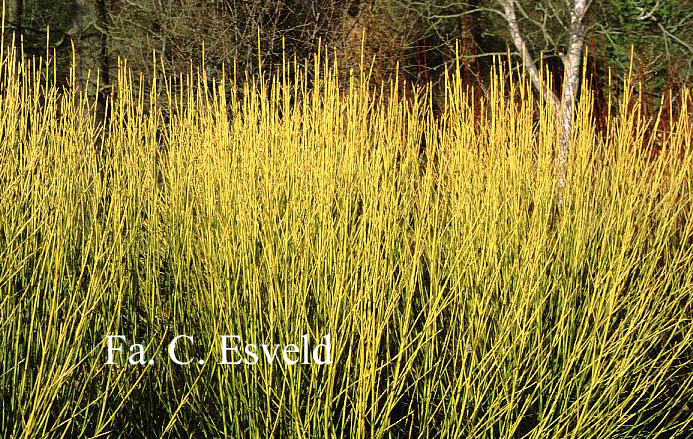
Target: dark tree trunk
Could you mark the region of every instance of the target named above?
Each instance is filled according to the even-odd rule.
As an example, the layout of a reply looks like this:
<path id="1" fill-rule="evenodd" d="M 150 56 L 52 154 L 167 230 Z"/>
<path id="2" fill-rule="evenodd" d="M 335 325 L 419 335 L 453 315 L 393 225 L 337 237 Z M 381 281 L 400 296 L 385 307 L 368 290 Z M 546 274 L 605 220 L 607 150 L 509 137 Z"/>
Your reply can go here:
<path id="1" fill-rule="evenodd" d="M 23 23 L 24 9 L 24 0 L 10 0 L 6 2 L 6 26 L 9 25 L 13 32 L 16 32 L 21 35 Z"/>
<path id="2" fill-rule="evenodd" d="M 100 27 L 102 29 L 100 41 L 101 51 L 100 56 L 101 74 L 102 84 L 105 88 L 110 85 L 110 60 L 108 46 L 108 33 L 109 29 L 108 22 L 109 11 L 108 9 L 107 0 L 98 0 L 98 11 Z"/>
<path id="3" fill-rule="evenodd" d="M 99 96 L 98 117 L 106 123 L 108 118 L 107 107 L 106 105 L 111 83 L 110 72 L 111 65 L 109 53 L 108 40 L 109 24 L 108 19 L 109 15 L 109 11 L 107 3 L 108 0 L 98 0 L 98 17 L 101 31 L 100 34 L 100 89 L 98 90 Z"/>
<path id="4" fill-rule="evenodd" d="M 77 0 L 78 12 L 71 34 L 75 45 L 77 64 L 75 72 L 79 87 L 85 87 L 91 100 L 98 97 L 97 115 L 102 121 L 105 116 L 106 91 L 111 82 L 110 73 L 111 66 L 108 45 L 108 25 L 109 9 L 107 0 Z"/>

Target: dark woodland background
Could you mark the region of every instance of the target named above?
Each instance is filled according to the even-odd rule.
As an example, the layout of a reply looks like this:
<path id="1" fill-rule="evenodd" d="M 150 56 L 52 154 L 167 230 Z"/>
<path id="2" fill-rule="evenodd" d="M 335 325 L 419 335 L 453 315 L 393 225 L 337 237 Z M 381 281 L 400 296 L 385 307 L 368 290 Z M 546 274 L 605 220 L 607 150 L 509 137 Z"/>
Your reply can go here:
<path id="1" fill-rule="evenodd" d="M 172 0 L 6 0 L 5 41 L 23 41 L 25 56 L 55 57 L 59 78 L 66 78 L 72 61 L 72 44 L 77 52 L 79 77 L 85 82 L 87 70 L 100 71 L 100 93 L 107 95 L 117 77 L 118 59 L 126 59 L 136 75 L 142 73 L 146 76 L 185 72 L 202 65 L 202 47 L 205 43 L 204 67 L 210 77 L 219 77 L 224 65 L 228 76 L 235 61 L 240 80 L 246 72 L 257 73 L 260 56 L 264 75 L 269 75 L 281 65 L 284 53 L 301 62 L 310 59 L 321 44 L 335 54 L 343 71 L 358 69 L 364 31 L 366 60 L 374 60 L 373 81 L 391 77 L 399 64 L 399 74 L 410 84 L 440 83 L 445 67 L 454 65 L 457 45 L 466 81 L 484 93 L 495 55 L 507 60 L 507 52 L 519 60 L 510 39 L 500 4 L 495 0 Z M 693 0 L 594 0 L 587 18 L 586 48 L 588 53 L 586 68 L 590 86 L 597 90 L 597 100 L 606 98 L 628 73 L 632 46 L 634 50 L 633 75 L 641 84 L 646 107 L 656 109 L 662 97 L 675 96 L 679 87 L 693 80 Z M 541 53 L 547 67 L 554 72 L 556 87 L 560 84 L 561 67 L 560 54 L 567 44 L 568 8 L 563 0 L 518 1 L 520 25 L 535 57 Z M 164 61 L 166 71 L 153 62 L 153 53 Z M 609 68 L 614 79 L 609 90 Z"/>

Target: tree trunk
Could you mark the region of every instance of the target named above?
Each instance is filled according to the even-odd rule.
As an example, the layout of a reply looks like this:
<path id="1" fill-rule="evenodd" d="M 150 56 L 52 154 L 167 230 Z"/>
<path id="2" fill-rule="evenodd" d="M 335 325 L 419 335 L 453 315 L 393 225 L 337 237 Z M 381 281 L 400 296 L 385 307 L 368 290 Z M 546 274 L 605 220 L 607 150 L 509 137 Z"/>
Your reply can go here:
<path id="1" fill-rule="evenodd" d="M 563 205 L 563 194 L 565 189 L 568 163 L 568 156 L 571 146 L 571 134 L 573 114 L 579 85 L 580 71 L 584 41 L 584 30 L 583 20 L 592 0 L 574 0 L 569 4 L 571 21 L 569 31 L 569 45 L 567 54 L 562 57 L 564 65 L 564 75 L 561 100 L 560 101 L 541 76 L 521 34 L 515 12 L 515 0 L 503 0 L 503 4 L 505 15 L 513 42 L 520 54 L 524 65 L 536 89 L 553 103 L 560 125 L 558 134 L 559 148 L 556 163 L 556 171 L 558 183 L 558 203 Z"/>
<path id="2" fill-rule="evenodd" d="M 460 18 L 460 54 L 462 57 L 467 56 L 472 56 L 477 54 L 476 36 L 478 32 L 476 15 L 468 12 L 471 10 L 478 8 L 479 0 L 474 0 L 469 3 L 468 10 L 464 11 Z M 468 67 L 469 61 L 465 58 L 464 63 L 466 68 Z"/>
<path id="3" fill-rule="evenodd" d="M 107 0 L 98 0 L 98 15 L 100 31 L 100 68 L 101 72 L 102 86 L 106 86 L 110 85 L 110 58 L 108 48 L 108 34 L 109 30 L 108 21 L 108 17 L 109 13 L 107 4 Z"/>
<path id="4" fill-rule="evenodd" d="M 72 28 L 69 33 L 75 45 L 77 63 L 75 75 L 80 87 L 86 88 L 91 99 L 99 96 L 99 107 L 97 111 L 102 118 L 106 96 L 101 92 L 110 82 L 110 61 L 108 47 L 108 9 L 106 0 L 76 0 L 79 11 Z"/>
<path id="5" fill-rule="evenodd" d="M 574 6 L 571 12 L 570 38 L 568 52 L 563 58 L 564 68 L 563 90 L 560 107 L 561 133 L 557 164 L 557 170 L 559 194 L 559 201 L 561 202 L 566 183 L 568 155 L 571 147 L 572 139 L 571 135 L 573 115 L 578 92 L 584 40 L 584 28 L 582 20 L 586 11 L 586 0 L 575 0 Z"/>
<path id="6" fill-rule="evenodd" d="M 514 0 L 504 0 L 503 3 L 506 19 L 508 23 L 512 40 L 517 49 L 520 54 L 524 66 L 528 73 L 533 84 L 537 90 L 544 95 L 546 99 L 550 101 L 554 104 L 554 108 L 558 107 L 560 103 L 551 89 L 541 77 L 532 56 L 527 47 L 520 31 L 515 11 Z"/>
<path id="7" fill-rule="evenodd" d="M 6 3 L 6 25 L 9 25 L 12 29 L 13 32 L 21 33 L 22 24 L 24 12 L 24 0 L 8 0 Z"/>
<path id="8" fill-rule="evenodd" d="M 100 31 L 100 40 L 99 38 L 100 48 L 99 60 L 100 68 L 100 88 L 97 92 L 99 97 L 97 111 L 97 117 L 102 121 L 107 122 L 108 116 L 106 104 L 108 95 L 107 90 L 111 84 L 110 71 L 111 66 L 108 43 L 108 34 L 110 30 L 109 25 L 109 12 L 107 0 L 98 0 L 98 15 Z"/>

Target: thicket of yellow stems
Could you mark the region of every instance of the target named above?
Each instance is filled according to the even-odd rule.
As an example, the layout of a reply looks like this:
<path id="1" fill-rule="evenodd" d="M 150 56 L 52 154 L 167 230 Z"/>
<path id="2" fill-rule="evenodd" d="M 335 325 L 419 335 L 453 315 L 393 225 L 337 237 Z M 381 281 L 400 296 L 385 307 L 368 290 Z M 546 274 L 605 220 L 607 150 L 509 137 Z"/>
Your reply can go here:
<path id="1" fill-rule="evenodd" d="M 584 90 L 576 118 L 564 204 L 556 206 L 554 167 L 557 128 L 552 109 L 533 94 L 528 82 L 497 67 L 489 96 L 473 100 L 456 69 L 446 77 L 444 111 L 434 117 L 429 92 L 403 100 L 393 91 L 376 94 L 365 79 L 339 84 L 331 61 L 318 56 L 307 71 L 289 63 L 271 82 L 249 77 L 244 83 L 192 73 L 167 81 L 139 83 L 123 64 L 112 96 L 105 102 L 107 123 L 97 118 L 97 105 L 81 87 L 58 87 L 51 66 L 21 58 L 15 49 L 4 49 L 0 74 L 0 436 L 23 438 L 132 437 L 564 438 L 689 437 L 693 421 L 693 225 L 691 221 L 692 129 L 689 115 L 690 89 L 684 92 L 683 109 L 659 140 L 644 136 L 657 120 L 641 120 L 636 99 L 628 92 L 614 103 L 605 137 L 595 133 L 588 90 Z M 220 334 L 239 334 L 248 343 L 296 343 L 307 333 L 313 340 L 331 334 L 332 364 L 220 365 Z M 124 334 L 129 343 L 143 343 L 157 362 L 141 366 L 126 365 L 127 351 L 115 365 L 105 365 L 107 334 Z M 196 338 L 184 354 L 207 362 L 176 366 L 164 356 L 170 338 L 182 333 Z"/>

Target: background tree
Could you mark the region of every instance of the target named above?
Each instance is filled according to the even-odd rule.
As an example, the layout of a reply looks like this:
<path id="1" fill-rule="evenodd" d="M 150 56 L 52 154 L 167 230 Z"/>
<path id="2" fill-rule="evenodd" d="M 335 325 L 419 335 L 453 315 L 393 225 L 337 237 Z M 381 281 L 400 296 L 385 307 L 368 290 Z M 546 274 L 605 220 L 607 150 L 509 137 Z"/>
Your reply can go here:
<path id="1" fill-rule="evenodd" d="M 115 72 L 118 57 L 125 58 L 136 73 L 164 75 L 164 71 L 152 64 L 152 54 L 163 58 L 168 71 L 186 71 L 201 64 L 201 46 L 205 43 L 205 68 L 210 76 L 219 76 L 223 64 L 229 74 L 234 61 L 241 72 L 257 73 L 259 55 L 266 74 L 270 74 L 281 64 L 283 49 L 300 60 L 310 58 L 321 42 L 336 48 L 346 70 L 353 66 L 354 52 L 359 55 L 362 30 L 367 32 L 368 59 L 376 59 L 376 73 L 383 78 L 390 76 L 396 65 L 409 83 L 437 82 L 445 68 L 454 62 L 457 48 L 464 68 L 463 77 L 483 89 L 494 55 L 505 53 L 508 46 L 514 55 L 520 55 L 509 28 L 503 0 L 204 0 L 7 0 L 7 30 L 23 38 L 26 55 L 46 55 L 46 26 L 51 27 L 51 50 L 56 49 L 59 78 L 65 78 L 72 58 L 71 42 L 78 48 L 81 70 L 100 69 L 101 92 L 106 93 Z M 607 69 L 612 68 L 617 83 L 628 73 L 631 43 L 636 47 L 636 69 L 643 81 L 643 91 L 654 97 L 661 95 L 675 75 L 682 81 L 691 81 L 693 73 L 693 0 L 595 0 L 583 17 L 584 44 L 591 49 L 590 73 L 599 78 L 593 85 L 604 87 Z M 539 56 L 552 71 L 558 79 L 564 74 L 561 56 L 570 46 L 571 11 L 564 0 L 515 0 L 513 4 L 516 21 L 528 51 L 538 60 Z M 560 91 L 561 84 L 551 84 Z"/>
<path id="2" fill-rule="evenodd" d="M 52 47 L 61 47 L 67 42 L 64 37 L 71 27 L 78 12 L 79 7 L 76 0 L 5 0 L 6 12 L 5 30 L 9 33 L 15 33 L 23 39 L 25 52 L 29 56 L 35 55 L 40 56 L 46 54 L 46 34 L 47 28 L 49 25 L 52 42 Z"/>
<path id="3" fill-rule="evenodd" d="M 14 28 L 21 31 L 23 25 L 22 20 L 24 14 L 23 9 L 24 4 L 24 0 L 6 0 L 6 16 L 8 24 Z"/>
<path id="4" fill-rule="evenodd" d="M 77 73 L 80 84 L 86 86 L 95 94 L 100 94 L 102 105 L 105 100 L 104 92 L 110 85 L 110 75 L 111 65 L 108 46 L 110 26 L 109 25 L 107 0 L 75 0 L 76 6 L 72 27 L 67 32 L 67 37 L 71 39 L 75 47 L 77 63 Z"/>
<path id="5" fill-rule="evenodd" d="M 595 54 L 606 61 L 620 77 L 629 71 L 631 54 L 631 45 L 635 47 L 636 65 L 642 80 L 645 92 L 653 96 L 659 96 L 667 87 L 667 83 L 675 79 L 688 83 L 693 77 L 693 0 L 602 0 L 594 4 L 594 15 L 601 18 L 592 20 L 591 24 L 592 36 L 600 52 Z"/>
<path id="6" fill-rule="evenodd" d="M 577 97 L 585 34 L 584 18 L 593 0 L 573 0 L 566 3 L 570 8 L 568 26 L 568 45 L 565 53 L 561 53 L 564 69 L 562 85 L 562 92 L 559 98 L 543 78 L 539 71 L 531 53 L 528 48 L 520 29 L 516 13 L 516 0 L 502 0 L 505 15 L 513 42 L 519 53 L 523 63 L 535 87 L 554 103 L 560 125 L 560 137 L 557 164 L 557 171 L 559 194 L 559 201 L 566 182 L 567 159 L 571 141 L 571 131 L 574 108 Z M 553 38 L 547 34 L 546 37 L 549 41 Z"/>

